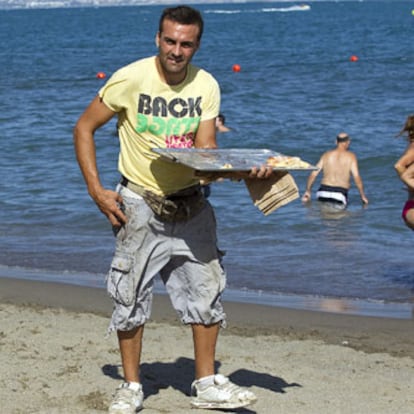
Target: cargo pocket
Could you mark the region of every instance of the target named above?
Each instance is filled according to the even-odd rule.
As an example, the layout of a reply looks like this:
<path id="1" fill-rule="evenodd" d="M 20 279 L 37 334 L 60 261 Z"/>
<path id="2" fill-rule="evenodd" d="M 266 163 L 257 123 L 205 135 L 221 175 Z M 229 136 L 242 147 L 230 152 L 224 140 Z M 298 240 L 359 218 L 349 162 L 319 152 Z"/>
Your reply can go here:
<path id="1" fill-rule="evenodd" d="M 109 295 L 117 302 L 126 306 L 133 304 L 136 294 L 135 290 L 136 290 L 135 276 L 131 272 L 134 260 L 132 256 L 124 255 L 116 255 L 113 259 L 110 270 L 107 277 L 107 290 Z"/>

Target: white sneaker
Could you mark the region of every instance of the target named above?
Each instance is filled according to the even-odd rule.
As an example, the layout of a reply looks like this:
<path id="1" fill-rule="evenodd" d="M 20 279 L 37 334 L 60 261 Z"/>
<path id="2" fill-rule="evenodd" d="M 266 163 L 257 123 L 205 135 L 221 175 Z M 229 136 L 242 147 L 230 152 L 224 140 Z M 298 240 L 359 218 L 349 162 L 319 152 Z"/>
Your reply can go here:
<path id="1" fill-rule="evenodd" d="M 220 374 L 214 375 L 214 383 L 203 389 L 202 390 L 197 380 L 193 382 L 191 388 L 191 405 L 196 408 L 211 409 L 226 409 L 241 408 L 256 402 L 257 398 L 254 393 L 245 388 L 240 387 L 233 383 L 226 377 Z"/>
<path id="2" fill-rule="evenodd" d="M 143 401 L 144 397 L 141 384 L 137 384 L 123 383 L 117 388 L 110 406 L 108 412 L 110 414 L 135 414 L 143 408 Z"/>

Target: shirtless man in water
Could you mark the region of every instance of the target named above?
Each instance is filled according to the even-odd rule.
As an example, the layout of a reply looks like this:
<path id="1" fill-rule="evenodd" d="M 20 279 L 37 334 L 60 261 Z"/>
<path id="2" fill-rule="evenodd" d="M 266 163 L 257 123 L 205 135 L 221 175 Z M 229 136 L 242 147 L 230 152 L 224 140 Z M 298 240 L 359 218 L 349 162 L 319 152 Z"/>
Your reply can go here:
<path id="1" fill-rule="evenodd" d="M 311 188 L 317 176 L 322 169 L 323 177 L 319 188 L 316 194 L 318 201 L 334 203 L 345 208 L 348 202 L 348 192 L 351 185 L 351 175 L 359 191 L 361 199 L 364 204 L 368 204 L 368 200 L 364 192 L 363 183 L 359 173 L 357 158 L 355 154 L 349 151 L 350 142 L 350 138 L 346 133 L 342 132 L 337 136 L 336 143 L 337 145 L 335 149 L 325 152 L 321 157 L 317 164 L 318 170 L 313 171 L 308 178 L 307 183 L 306 190 L 302 197 L 302 202 L 306 203 L 311 200 Z"/>

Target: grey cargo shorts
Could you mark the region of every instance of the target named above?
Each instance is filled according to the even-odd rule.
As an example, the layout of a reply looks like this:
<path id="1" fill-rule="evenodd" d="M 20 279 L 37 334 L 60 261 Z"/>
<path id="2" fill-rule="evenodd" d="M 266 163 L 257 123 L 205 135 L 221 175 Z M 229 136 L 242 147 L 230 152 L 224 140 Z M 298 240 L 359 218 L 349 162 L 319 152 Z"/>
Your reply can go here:
<path id="1" fill-rule="evenodd" d="M 122 186 L 118 186 L 118 190 L 123 197 L 128 223 L 119 229 L 114 229 L 116 236 L 116 246 L 114 256 L 106 280 L 108 293 L 114 302 L 114 308 L 108 332 L 116 330 L 127 331 L 144 324 L 151 317 L 154 278 L 159 274 L 170 297 L 173 306 L 184 324 L 199 324 L 208 325 L 220 322 L 224 327 L 226 318 L 221 301 L 221 296 L 226 284 L 226 275 L 221 264 L 222 253 L 217 249 L 216 222 L 213 209 L 208 202 L 199 214 L 187 221 L 170 223 L 158 220 L 152 211 L 141 197 Z"/>

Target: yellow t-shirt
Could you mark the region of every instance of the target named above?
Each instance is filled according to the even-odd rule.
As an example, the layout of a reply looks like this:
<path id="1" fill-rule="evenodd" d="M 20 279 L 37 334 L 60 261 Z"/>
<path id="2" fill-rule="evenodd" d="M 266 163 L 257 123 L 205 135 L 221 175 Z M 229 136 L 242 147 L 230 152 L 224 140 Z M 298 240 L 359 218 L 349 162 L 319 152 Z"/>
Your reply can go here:
<path id="1" fill-rule="evenodd" d="M 218 115 L 220 104 L 220 93 L 218 83 L 209 73 L 192 65 L 188 66 L 186 78 L 181 84 L 172 86 L 161 81 L 156 67 L 155 56 L 131 63 L 115 72 L 99 92 L 99 96 L 110 109 L 118 114 L 118 130 L 120 142 L 120 151 L 118 165 L 119 172 L 131 181 L 159 194 L 169 194 L 197 183 L 191 168 L 166 160 L 150 150 L 155 147 L 166 148 L 189 148 L 194 146 L 194 138 L 200 121 L 212 119 Z"/>

